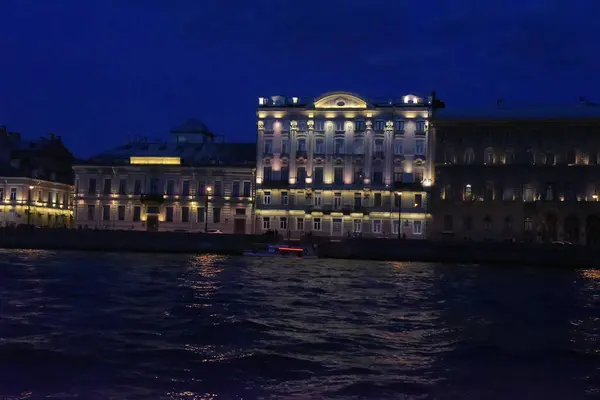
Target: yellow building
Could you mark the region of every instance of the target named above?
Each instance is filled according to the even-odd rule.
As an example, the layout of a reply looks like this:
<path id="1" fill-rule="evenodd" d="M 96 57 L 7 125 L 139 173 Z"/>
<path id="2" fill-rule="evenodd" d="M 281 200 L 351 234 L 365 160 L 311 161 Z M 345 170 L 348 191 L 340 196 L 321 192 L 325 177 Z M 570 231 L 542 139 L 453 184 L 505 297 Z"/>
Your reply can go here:
<path id="1" fill-rule="evenodd" d="M 171 131 L 170 140 L 162 141 L 135 140 L 74 166 L 76 181 L 75 197 L 76 207 L 76 226 L 84 228 L 161 231 L 184 231 L 193 232 L 216 231 L 224 233 L 252 233 L 254 163 L 255 143 L 224 143 L 216 141 L 215 137 L 200 120 L 188 120 L 184 125 Z"/>
<path id="2" fill-rule="evenodd" d="M 427 192 L 433 181 L 429 152 L 428 120 L 430 116 L 430 98 L 407 95 L 397 99 L 369 100 L 355 94 L 344 92 L 332 92 L 311 100 L 278 96 L 259 98 L 257 113 L 258 136 L 257 141 L 257 231 L 275 230 L 296 237 L 306 234 L 339 237 L 351 234 L 380 237 L 403 236 L 410 238 L 424 238 L 429 219 Z"/>

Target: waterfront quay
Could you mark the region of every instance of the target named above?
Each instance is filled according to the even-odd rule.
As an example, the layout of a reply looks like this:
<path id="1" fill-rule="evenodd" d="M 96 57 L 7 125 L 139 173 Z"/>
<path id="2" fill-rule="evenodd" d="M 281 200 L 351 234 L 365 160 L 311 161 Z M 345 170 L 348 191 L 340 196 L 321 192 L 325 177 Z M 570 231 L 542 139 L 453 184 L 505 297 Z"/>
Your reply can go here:
<path id="1" fill-rule="evenodd" d="M 600 257 L 600 249 L 589 246 L 536 244 L 537 243 L 521 244 L 490 242 L 434 242 L 425 240 L 353 238 L 335 242 L 326 238 L 309 236 L 298 242 L 307 245 L 317 244 L 319 258 L 392 261 L 403 261 L 472 264 L 498 264 L 514 266 L 532 266 L 574 268 L 595 268 Z M 242 255 L 243 251 L 258 243 L 272 243 L 278 240 L 277 236 L 265 235 L 216 235 L 200 233 L 174 232 L 159 232 L 79 229 L 36 229 L 2 228 L 0 232 L 0 248 L 121 252 L 170 253 L 206 253 L 232 255 Z"/>

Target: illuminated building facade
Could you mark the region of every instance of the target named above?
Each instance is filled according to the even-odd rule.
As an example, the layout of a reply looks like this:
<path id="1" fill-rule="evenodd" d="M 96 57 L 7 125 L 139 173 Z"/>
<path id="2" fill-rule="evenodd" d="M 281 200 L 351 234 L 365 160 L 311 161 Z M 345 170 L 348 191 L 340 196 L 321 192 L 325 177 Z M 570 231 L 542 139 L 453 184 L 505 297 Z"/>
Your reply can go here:
<path id="1" fill-rule="evenodd" d="M 180 127 L 171 131 L 170 140 L 165 142 L 150 142 L 146 140 L 134 140 L 109 152 L 96 156 L 74 167 L 76 183 L 75 193 L 76 209 L 76 225 L 85 228 L 160 231 L 176 231 L 199 232 L 216 229 L 226 233 L 252 233 L 253 192 L 255 143 L 225 143 L 218 141 L 202 122 L 197 120 L 189 120 Z"/>
<path id="2" fill-rule="evenodd" d="M 432 237 L 437 239 L 542 242 L 564 240 L 579 244 L 600 244 L 600 204 L 597 199 L 600 192 L 600 106 L 581 99 L 580 104 L 553 109 L 510 108 L 500 102 L 495 108 L 484 111 L 459 112 L 448 109 L 439 111 L 432 121 L 432 135 L 435 139 L 435 157 L 436 183 L 432 197 L 433 228 Z"/>
<path id="3" fill-rule="evenodd" d="M 35 140 L 24 140 L 19 133 L 9 132 L 4 126 L 0 126 L 0 226 L 6 227 L 27 224 L 43 227 L 70 227 L 72 220 L 72 196 L 73 184 L 72 166 L 73 156 L 64 145 L 60 137 L 52 135 Z"/>
<path id="4" fill-rule="evenodd" d="M 358 95 L 345 92 L 333 92 L 308 100 L 295 97 L 260 97 L 257 112 L 257 211 L 256 222 L 257 232 L 275 230 L 281 234 L 296 237 L 306 234 L 335 237 L 358 234 L 366 236 L 389 237 L 400 235 L 409 238 L 425 238 L 429 219 L 427 191 L 433 182 L 432 170 L 429 161 L 429 149 L 428 122 L 431 99 L 408 95 L 398 99 L 368 100 Z"/>

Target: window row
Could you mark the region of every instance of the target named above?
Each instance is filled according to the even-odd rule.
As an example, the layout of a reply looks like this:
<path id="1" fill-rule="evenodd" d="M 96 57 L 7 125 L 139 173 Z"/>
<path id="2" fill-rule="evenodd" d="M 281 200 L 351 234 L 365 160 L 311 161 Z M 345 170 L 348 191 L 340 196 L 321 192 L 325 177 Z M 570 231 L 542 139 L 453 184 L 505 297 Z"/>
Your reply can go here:
<path id="1" fill-rule="evenodd" d="M 593 186 L 584 192 L 578 192 L 566 185 L 559 186 L 555 184 L 551 183 L 544 185 L 525 185 L 517 188 L 511 187 L 497 187 L 493 182 L 489 182 L 476 189 L 472 184 L 466 184 L 459 188 L 459 192 L 455 191 L 453 186 L 449 184 L 443 185 L 440 194 L 442 200 L 483 201 L 503 200 L 504 201 L 522 201 L 526 202 L 541 201 L 599 201 L 599 194 Z"/>
<path id="2" fill-rule="evenodd" d="M 313 127 L 314 131 L 330 131 L 345 132 L 349 131 L 364 132 L 367 128 L 366 120 L 343 121 L 345 120 L 328 121 L 321 119 L 315 119 Z M 270 119 L 264 120 L 264 127 L 265 131 L 281 130 L 286 131 L 290 131 L 290 120 L 285 120 L 282 122 Z M 385 131 L 388 121 L 383 119 L 376 119 L 373 124 L 373 131 Z M 394 131 L 404 131 L 405 127 L 405 120 L 400 119 L 396 119 L 393 124 Z M 418 132 L 425 132 L 426 126 L 425 120 L 417 120 L 415 123 L 415 130 Z M 297 122 L 299 131 L 307 131 L 309 126 L 308 120 L 301 120 Z"/>
<path id="3" fill-rule="evenodd" d="M 471 231 L 481 227 L 485 231 L 492 231 L 499 228 L 507 233 L 512 232 L 514 228 L 513 217 L 507 216 L 500 221 L 496 221 L 496 225 L 491 216 L 485 216 L 480 222 L 474 221 L 473 217 L 469 215 L 462 217 L 462 229 L 466 231 Z M 453 215 L 443 215 L 443 231 L 448 232 L 453 232 L 456 227 L 457 229 L 455 218 Z M 523 231 L 528 232 L 533 232 L 534 228 L 533 220 L 530 216 L 523 219 Z"/>
<path id="4" fill-rule="evenodd" d="M 116 220 L 117 221 L 127 221 L 140 222 L 142 217 L 142 206 L 134 206 L 130 215 L 127 215 L 127 209 L 125 205 L 119 205 L 116 209 L 116 213 L 113 213 L 110 205 L 97 206 L 95 205 L 87 205 L 87 210 L 86 219 L 89 221 L 96 221 L 99 216 L 101 220 L 106 221 Z M 176 219 L 174 207 L 165 207 L 164 222 L 179 222 L 186 223 L 195 221 L 197 223 L 204 223 L 209 213 L 205 207 L 181 207 Z M 221 208 L 212 207 L 210 213 L 213 223 L 221 223 Z M 160 214 L 160 207 L 154 207 L 150 206 L 148 210 L 147 214 Z M 246 216 L 246 208 L 238 208 L 234 210 L 236 216 Z"/>
<path id="5" fill-rule="evenodd" d="M 130 194 L 136 195 L 147 194 L 159 194 L 188 196 L 192 195 L 201 196 L 208 194 L 216 196 L 222 196 L 224 191 L 224 184 L 221 180 L 214 181 L 212 185 L 205 182 L 197 182 L 189 180 L 182 180 L 179 186 L 175 179 L 162 180 L 158 178 L 142 179 L 135 179 L 132 184 L 126 179 L 117 179 L 118 185 L 115 192 L 113 188 L 113 179 L 109 178 L 104 178 L 101 193 L 106 195 L 115 194 L 123 195 Z M 250 181 L 233 181 L 231 184 L 231 197 L 251 197 L 252 185 Z M 87 194 L 97 194 L 98 186 L 96 178 L 90 178 L 88 182 Z M 79 193 L 79 178 L 76 181 L 76 192 Z"/>
<path id="6" fill-rule="evenodd" d="M 528 148 L 518 152 L 514 149 L 508 148 L 502 151 L 489 147 L 484 150 L 481 160 L 484 165 L 505 164 L 510 164 L 545 165 L 551 166 L 559 164 L 576 165 L 600 164 L 600 153 L 593 154 L 589 154 L 584 151 L 579 151 L 572 149 L 565 152 L 540 151 L 536 151 L 532 148 Z M 476 155 L 473 148 L 468 148 L 462 153 L 461 164 L 474 164 L 476 161 Z M 452 148 L 447 148 L 444 153 L 444 164 L 455 164 L 460 161 Z"/>
<path id="7" fill-rule="evenodd" d="M 307 220 L 303 217 L 294 217 L 295 223 L 293 226 L 288 223 L 293 219 L 286 217 L 277 217 L 278 223 L 276 223 L 272 217 L 262 217 L 262 226 L 263 230 L 280 230 L 284 231 L 288 230 L 305 231 L 322 231 L 323 227 L 323 222 L 322 218 L 314 217 Z M 331 218 L 331 231 L 334 236 L 341 236 L 345 234 L 343 230 L 343 218 Z M 398 220 L 391 220 L 392 234 L 398 235 L 398 227 L 401 226 L 401 233 L 408 233 L 409 225 L 408 219 L 401 224 Z M 388 233 L 383 230 L 383 219 L 374 219 L 370 221 L 370 233 L 384 234 Z M 352 233 L 362 233 L 364 223 L 362 219 L 352 219 Z M 415 219 L 412 223 L 412 235 L 422 235 L 422 221 Z"/>
<path id="8" fill-rule="evenodd" d="M 352 172 L 352 183 L 357 184 L 363 184 L 365 178 L 369 178 L 372 185 L 384 185 L 384 167 L 381 165 L 373 165 L 371 168 L 372 172 L 368 175 L 366 175 L 362 166 L 354 166 Z M 405 172 L 403 165 L 396 165 L 393 170 L 392 181 L 396 183 L 405 183 L 422 182 L 424 175 L 424 168 L 420 165 L 412 167 L 412 172 Z M 307 182 L 307 178 L 310 178 L 310 183 L 317 184 L 325 184 L 325 167 L 319 166 L 313 167 L 312 176 L 308 177 L 305 165 L 296 168 L 296 182 L 300 184 Z M 280 181 L 289 182 L 289 167 L 283 167 L 278 171 L 276 177 L 271 166 L 265 166 L 263 169 L 263 182 Z M 345 167 L 336 165 L 333 169 L 333 180 L 329 182 L 332 184 L 341 185 L 349 183 L 344 179 L 345 173 Z"/>
<path id="9" fill-rule="evenodd" d="M 333 154 L 341 155 L 346 154 L 350 154 L 361 155 L 365 154 L 365 143 L 364 139 L 354 139 L 352 149 L 350 149 L 344 138 L 333 139 L 333 148 L 328 154 L 327 152 L 325 139 L 317 138 L 313 141 L 312 154 L 316 155 Z M 373 144 L 372 151 L 374 155 L 380 154 L 382 157 L 385 151 L 384 139 L 374 139 Z M 425 155 L 425 151 L 426 143 L 425 139 L 418 139 L 414 141 L 414 155 Z M 404 141 L 400 140 L 395 140 L 392 144 L 392 153 L 395 155 L 401 155 L 405 154 L 405 150 Z M 296 139 L 296 152 L 308 152 L 308 139 L 302 138 Z M 274 144 L 272 139 L 264 139 L 263 150 L 264 154 L 271 154 L 275 152 Z M 288 140 L 281 140 L 281 154 L 289 154 L 291 148 Z"/>
<path id="10" fill-rule="evenodd" d="M 5 195 L 5 188 L 0 187 L 0 201 L 8 200 L 9 201 L 15 201 L 20 200 L 24 201 L 41 202 L 60 204 L 64 205 L 69 204 L 69 193 L 63 192 L 57 192 L 47 191 L 45 197 L 42 190 L 31 189 L 31 190 L 25 189 L 25 193 L 23 193 L 19 199 L 18 196 L 18 188 L 14 187 L 10 188 L 8 192 Z"/>
<path id="11" fill-rule="evenodd" d="M 375 193 L 371 195 L 359 193 L 354 193 L 352 203 L 348 205 L 348 198 L 343 204 L 343 198 L 342 193 L 337 192 L 333 194 L 333 201 L 332 205 L 334 209 L 340 209 L 344 206 L 350 206 L 355 208 L 368 207 L 379 207 L 390 204 L 390 196 L 385 196 L 381 193 Z M 298 205 L 310 205 L 318 207 L 324 205 L 322 192 L 306 193 L 298 193 L 296 197 Z M 422 208 L 424 198 L 422 194 L 418 193 L 411 196 L 413 199 L 409 207 Z M 290 199 L 287 191 L 283 191 L 279 193 L 278 204 L 283 205 L 290 205 Z M 262 205 L 270 205 L 273 201 L 273 196 L 271 191 L 264 191 L 262 195 Z M 398 207 L 403 197 L 398 193 L 394 193 L 394 206 Z M 406 201 L 404 201 L 403 208 L 406 204 Z"/>

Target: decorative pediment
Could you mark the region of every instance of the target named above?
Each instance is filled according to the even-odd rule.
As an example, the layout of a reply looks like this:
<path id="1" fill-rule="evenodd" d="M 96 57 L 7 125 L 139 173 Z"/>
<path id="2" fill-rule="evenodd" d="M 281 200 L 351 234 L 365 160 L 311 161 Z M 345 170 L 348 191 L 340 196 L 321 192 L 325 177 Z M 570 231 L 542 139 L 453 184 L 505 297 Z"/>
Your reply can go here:
<path id="1" fill-rule="evenodd" d="M 344 108 L 361 109 L 367 108 L 368 106 L 367 102 L 358 96 L 350 93 L 342 92 L 336 92 L 332 93 L 327 93 L 316 99 L 314 107 L 318 109 L 342 109 Z"/>

